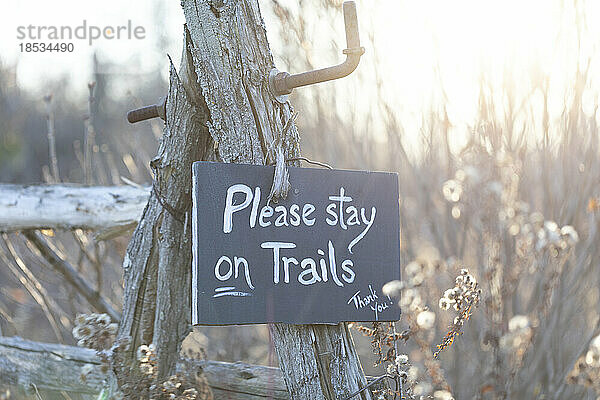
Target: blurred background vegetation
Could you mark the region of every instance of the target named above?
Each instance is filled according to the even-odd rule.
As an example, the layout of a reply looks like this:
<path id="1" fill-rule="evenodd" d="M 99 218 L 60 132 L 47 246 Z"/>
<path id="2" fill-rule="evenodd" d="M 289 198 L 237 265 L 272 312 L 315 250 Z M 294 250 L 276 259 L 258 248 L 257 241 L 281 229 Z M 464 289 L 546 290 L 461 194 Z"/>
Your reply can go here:
<path id="1" fill-rule="evenodd" d="M 600 329 L 600 247 L 599 58 L 600 33 L 593 23 L 600 15 L 594 0 L 543 2 L 418 2 L 358 2 L 362 37 L 367 53 L 357 72 L 344 81 L 295 90 L 290 99 L 297 112 L 304 156 L 341 168 L 396 171 L 400 178 L 403 280 L 388 288 L 393 295 L 402 294 L 403 319 L 396 324 L 397 347 L 391 354 L 384 338 L 388 325 L 356 327 L 354 335 L 367 374 L 382 375 L 390 365 L 406 374 L 405 395 L 463 399 L 477 398 L 552 399 L 597 399 L 600 373 Z M 90 97 L 85 82 L 76 90 L 68 78 L 51 79 L 35 90 L 20 82 L 18 62 L 4 60 L 0 65 L 0 182 L 8 183 L 70 182 L 105 185 L 149 184 L 152 178 L 149 164 L 163 130 L 160 119 L 129 126 L 124 118 L 127 110 L 154 102 L 168 90 L 166 57 L 161 69 L 141 75 L 106 73 L 120 69 L 105 57 L 91 56 L 88 80 L 95 83 Z M 90 312 L 88 303 L 60 280 L 20 234 L 1 235 L 0 242 L 0 325 L 2 335 L 17 335 L 34 340 L 75 344 L 71 334 L 76 313 Z M 280 1 L 260 0 L 277 67 L 292 73 L 328 65 L 341 58 L 342 35 L 341 0 Z M 70 261 L 119 309 L 122 295 L 121 263 L 129 237 L 96 242 L 91 232 L 44 232 L 60 254 Z M 209 359 L 276 365 L 276 358 L 265 326 L 196 329 L 184 346 L 203 349 Z M 471 317 L 444 307 L 442 298 L 455 303 L 462 279 L 454 280 L 465 267 L 483 292 Z M 47 135 L 49 118 L 54 124 L 59 177 L 52 172 Z M 462 333 L 435 359 L 436 347 L 460 322 Z M 84 145 L 87 136 L 91 152 L 86 160 Z M 399 354 L 408 354 L 408 363 L 394 359 Z"/>

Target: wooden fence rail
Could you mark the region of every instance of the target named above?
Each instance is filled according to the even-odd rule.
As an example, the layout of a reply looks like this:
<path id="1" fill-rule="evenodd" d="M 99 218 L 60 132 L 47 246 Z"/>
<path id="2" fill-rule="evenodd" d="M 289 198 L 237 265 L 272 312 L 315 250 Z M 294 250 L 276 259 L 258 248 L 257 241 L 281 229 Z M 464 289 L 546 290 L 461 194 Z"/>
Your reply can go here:
<path id="1" fill-rule="evenodd" d="M 85 348 L 29 341 L 16 337 L 0 337 L 0 383 L 18 386 L 27 390 L 32 389 L 58 391 L 87 394 L 97 394 L 111 377 L 102 371 L 100 358 L 96 355 L 96 351 Z M 232 363 L 212 361 L 199 361 L 214 395 L 215 400 L 219 399 L 228 400 L 289 399 L 281 371 L 277 368 L 239 363 Z M 91 365 L 91 371 L 82 379 L 82 368 L 87 365 Z"/>
<path id="2" fill-rule="evenodd" d="M 72 229 L 79 228 L 91 230 L 108 230 L 123 227 L 129 227 L 133 229 L 139 220 L 148 200 L 150 189 L 130 186 L 97 186 L 89 187 L 63 184 L 49 185 L 22 185 L 0 184 L 0 232 L 7 232 L 34 229 L 48 228 L 55 229 Z"/>

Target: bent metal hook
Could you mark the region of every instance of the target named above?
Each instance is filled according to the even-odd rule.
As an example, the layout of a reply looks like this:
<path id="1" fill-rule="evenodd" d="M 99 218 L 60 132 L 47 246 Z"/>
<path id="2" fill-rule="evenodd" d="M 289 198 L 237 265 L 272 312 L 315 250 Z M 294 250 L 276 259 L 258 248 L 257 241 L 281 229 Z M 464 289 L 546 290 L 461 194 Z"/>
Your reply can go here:
<path id="1" fill-rule="evenodd" d="M 357 67 L 361 57 L 365 52 L 365 48 L 360 46 L 360 41 L 356 5 L 354 1 L 345 1 L 343 5 L 344 22 L 345 26 L 347 48 L 343 52 L 346 56 L 346 60 L 340 64 L 330 67 L 305 72 L 292 75 L 286 72 L 280 72 L 274 68 L 269 75 L 269 82 L 270 88 L 274 95 L 281 101 L 287 100 L 284 96 L 290 94 L 294 88 L 300 87 L 342 78 L 353 72 Z"/>
<path id="2" fill-rule="evenodd" d="M 287 102 L 287 97 L 294 88 L 305 86 L 342 78 L 352 73 L 357 67 L 361 57 L 365 52 L 365 48 L 360 46 L 360 41 L 356 5 L 354 1 L 347 1 L 343 3 L 343 10 L 347 47 L 343 52 L 346 56 L 346 60 L 340 64 L 329 67 L 296 74 L 290 74 L 287 72 L 281 72 L 274 68 L 271 70 L 268 78 L 270 91 L 279 102 Z M 166 98 L 162 97 L 157 104 L 133 110 L 127 113 L 127 118 L 130 123 L 134 123 L 157 117 L 165 118 L 165 108 Z"/>

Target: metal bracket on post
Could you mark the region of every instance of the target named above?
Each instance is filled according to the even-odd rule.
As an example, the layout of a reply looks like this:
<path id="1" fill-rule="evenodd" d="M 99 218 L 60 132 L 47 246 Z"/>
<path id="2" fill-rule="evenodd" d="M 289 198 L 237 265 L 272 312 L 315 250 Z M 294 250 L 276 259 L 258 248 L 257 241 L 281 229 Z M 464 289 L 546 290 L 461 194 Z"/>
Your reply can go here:
<path id="1" fill-rule="evenodd" d="M 134 123 L 142 121 L 153 118 L 159 117 L 165 121 L 166 115 L 166 96 L 161 98 L 160 98 L 157 104 L 152 105 L 133 110 L 127 113 L 127 119 L 130 123 Z"/>
<path id="2" fill-rule="evenodd" d="M 291 74 L 287 72 L 282 72 L 273 67 L 268 76 L 269 89 L 277 101 L 283 103 L 287 102 L 288 96 L 294 88 L 310 85 L 342 78 L 352 73 L 357 67 L 360 61 L 360 57 L 365 53 L 365 48 L 360 46 L 360 41 L 356 5 L 354 1 L 347 1 L 343 3 L 343 10 L 347 48 L 342 51 L 346 56 L 346 60 L 340 64 L 329 67 L 296 74 Z M 165 118 L 165 107 L 166 97 L 160 99 L 159 103 L 157 104 L 133 110 L 128 112 L 127 118 L 130 123 L 133 123 L 157 117 Z"/>
<path id="3" fill-rule="evenodd" d="M 343 52 L 346 56 L 346 60 L 342 63 L 334 66 L 305 72 L 291 75 L 287 72 L 281 72 L 276 69 L 271 70 L 269 76 L 269 86 L 271 91 L 277 100 L 281 102 L 287 101 L 287 97 L 292 91 L 295 88 L 337 79 L 345 77 L 354 71 L 358 65 L 361 57 L 365 51 L 364 47 L 360 47 L 360 41 L 356 5 L 354 1 L 345 1 L 343 5 L 344 22 L 345 26 L 347 48 Z"/>

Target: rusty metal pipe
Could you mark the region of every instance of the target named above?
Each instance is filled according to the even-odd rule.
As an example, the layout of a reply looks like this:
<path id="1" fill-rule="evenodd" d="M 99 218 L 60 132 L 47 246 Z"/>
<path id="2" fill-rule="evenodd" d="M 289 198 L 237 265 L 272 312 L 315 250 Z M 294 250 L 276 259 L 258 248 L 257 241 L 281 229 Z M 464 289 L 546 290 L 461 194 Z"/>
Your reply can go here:
<path id="1" fill-rule="evenodd" d="M 166 97 L 162 97 L 157 104 L 152 105 L 133 110 L 127 113 L 127 119 L 130 123 L 134 123 L 142 121 L 153 118 L 159 117 L 164 120 L 165 120 Z"/>
<path id="2" fill-rule="evenodd" d="M 346 60 L 341 64 L 334 66 L 305 72 L 292 75 L 286 72 L 281 72 L 273 69 L 269 76 L 269 82 L 270 88 L 277 100 L 283 102 L 287 101 L 287 95 L 295 88 L 342 78 L 350 74 L 356 69 L 365 50 L 360 44 L 356 6 L 355 1 L 347 1 L 343 3 L 344 21 L 347 47 L 343 52 L 346 56 Z M 157 104 L 130 111 L 127 115 L 128 122 L 133 123 L 157 117 L 165 118 L 165 97 Z"/>
<path id="3" fill-rule="evenodd" d="M 343 52 L 346 56 L 346 60 L 341 64 L 334 66 L 305 72 L 292 75 L 286 72 L 280 72 L 275 75 L 273 81 L 273 90 L 277 96 L 289 94 L 295 88 L 337 79 L 347 76 L 355 70 L 359 63 L 361 55 L 366 51 L 360 44 L 356 6 L 355 1 L 347 1 L 343 3 L 343 9 L 347 48 Z"/>

